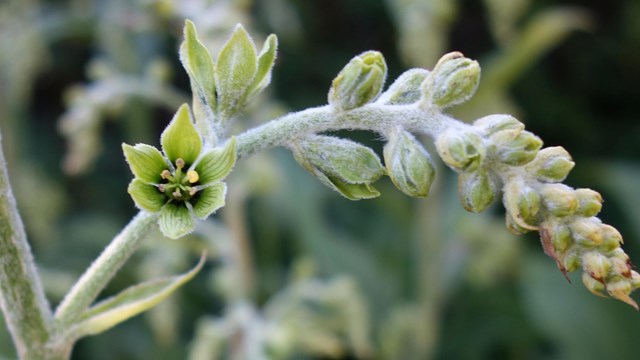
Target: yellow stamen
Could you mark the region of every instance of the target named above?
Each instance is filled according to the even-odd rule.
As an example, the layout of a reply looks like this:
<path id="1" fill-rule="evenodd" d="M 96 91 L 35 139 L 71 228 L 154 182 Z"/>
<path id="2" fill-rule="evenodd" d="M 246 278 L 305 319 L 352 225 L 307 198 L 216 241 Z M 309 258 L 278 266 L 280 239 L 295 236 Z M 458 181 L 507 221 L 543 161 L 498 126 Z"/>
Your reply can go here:
<path id="1" fill-rule="evenodd" d="M 194 187 L 190 187 L 189 189 L 189 193 L 192 197 L 193 196 L 197 193 L 198 190 Z"/>
<path id="2" fill-rule="evenodd" d="M 183 159 L 179 158 L 177 159 L 176 160 L 176 165 L 177 169 L 182 169 L 185 165 L 185 163 Z"/>
<path id="3" fill-rule="evenodd" d="M 173 198 L 180 199 L 182 196 L 181 192 L 178 190 L 177 190 L 172 193 Z"/>
<path id="4" fill-rule="evenodd" d="M 164 179 L 169 179 L 171 176 L 171 174 L 169 170 L 166 169 L 161 172 L 161 178 Z"/>
<path id="5" fill-rule="evenodd" d="M 191 184 L 196 183 L 199 179 L 199 175 L 196 171 L 192 170 L 191 170 L 187 172 L 186 176 L 188 180 Z"/>

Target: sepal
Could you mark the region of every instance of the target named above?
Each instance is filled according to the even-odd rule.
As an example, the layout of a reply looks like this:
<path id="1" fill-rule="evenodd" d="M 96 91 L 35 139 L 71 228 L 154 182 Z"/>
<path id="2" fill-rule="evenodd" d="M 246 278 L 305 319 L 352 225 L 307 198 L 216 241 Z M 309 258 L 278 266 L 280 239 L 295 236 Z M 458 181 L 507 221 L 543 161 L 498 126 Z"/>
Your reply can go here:
<path id="1" fill-rule="evenodd" d="M 162 154 L 159 150 L 152 146 L 145 144 L 136 144 L 134 147 L 123 143 L 122 148 L 126 159 L 134 176 L 147 183 L 158 183 L 161 179 L 160 175 L 162 171 L 168 168 L 168 166 Z"/>
<path id="2" fill-rule="evenodd" d="M 191 119 L 189 108 L 187 104 L 183 104 L 178 110 L 170 123 L 163 132 L 161 136 L 161 142 L 163 150 L 165 154 L 173 165 L 179 157 L 188 166 L 192 165 L 198 157 L 202 149 L 202 140 Z"/>

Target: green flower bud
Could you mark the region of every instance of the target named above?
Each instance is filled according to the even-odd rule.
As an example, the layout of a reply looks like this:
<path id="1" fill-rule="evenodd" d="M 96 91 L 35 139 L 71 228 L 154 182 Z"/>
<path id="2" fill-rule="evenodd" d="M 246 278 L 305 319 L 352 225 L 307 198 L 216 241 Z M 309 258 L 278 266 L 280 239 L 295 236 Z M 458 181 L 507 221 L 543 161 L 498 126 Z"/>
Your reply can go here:
<path id="1" fill-rule="evenodd" d="M 480 165 L 485 157 L 486 151 L 483 140 L 479 135 L 468 129 L 449 129 L 438 136 L 435 143 L 437 152 L 445 163 L 454 170 L 458 172 L 463 172 L 475 171 Z"/>
<path id="2" fill-rule="evenodd" d="M 576 271 L 577 270 L 581 268 L 581 257 L 578 251 L 576 250 L 572 250 L 574 251 L 569 251 L 564 257 L 563 264 L 565 271 L 570 272 Z"/>
<path id="3" fill-rule="evenodd" d="M 464 208 L 470 212 L 479 213 L 483 211 L 492 204 L 496 197 L 498 189 L 497 183 L 485 169 L 478 169 L 477 171 L 461 173 L 458 180 L 458 190 L 461 203 Z"/>
<path id="4" fill-rule="evenodd" d="M 393 129 L 389 135 L 389 140 L 385 146 L 383 152 L 385 164 L 389 176 L 396 187 L 409 196 L 420 197 L 424 197 L 428 196 L 429 190 L 435 176 L 435 169 L 429 154 L 413 135 L 401 129 Z"/>
<path id="5" fill-rule="evenodd" d="M 524 124 L 516 119 L 510 115 L 500 114 L 492 114 L 479 119 L 474 122 L 473 126 L 480 130 L 482 132 L 483 136 L 488 137 L 500 131 L 505 130 L 516 130 L 521 131 L 525 128 Z"/>
<path id="6" fill-rule="evenodd" d="M 405 72 L 397 78 L 391 86 L 382 94 L 378 100 L 379 103 L 392 105 L 403 104 L 411 104 L 417 102 L 421 96 L 421 85 L 430 73 L 426 69 L 415 68 Z"/>
<path id="7" fill-rule="evenodd" d="M 499 161 L 512 166 L 521 166 L 533 160 L 542 146 L 542 141 L 535 135 L 527 131 L 515 130 L 502 130 L 492 135 L 489 139 Z"/>
<path id="8" fill-rule="evenodd" d="M 553 183 L 563 181 L 575 165 L 569 153 L 563 147 L 549 147 L 541 150 L 538 153 L 531 163 L 527 164 L 527 171 L 535 174 L 535 175 L 539 181 Z"/>
<path id="9" fill-rule="evenodd" d="M 605 291 L 605 287 L 603 283 L 593 278 L 587 273 L 586 272 L 582 274 L 582 280 L 584 285 L 589 291 L 595 295 L 602 297 L 607 297 L 602 293 Z"/>
<path id="10" fill-rule="evenodd" d="M 575 193 L 578 200 L 578 206 L 576 210 L 576 213 L 582 216 L 587 217 L 591 217 L 597 215 L 600 211 L 602 207 L 602 199 L 601 195 L 597 192 L 593 190 L 589 189 L 576 189 Z"/>
<path id="11" fill-rule="evenodd" d="M 563 184 L 546 184 L 540 187 L 540 194 L 542 195 L 543 203 L 547 211 L 554 216 L 561 217 L 572 215 L 578 207 L 578 201 L 574 189 L 571 188 Z"/>
<path id="12" fill-rule="evenodd" d="M 584 247 L 597 247 L 603 244 L 602 223 L 598 218 L 591 217 L 593 218 L 578 218 L 571 223 L 570 227 L 573 236 L 576 243 Z"/>
<path id="13" fill-rule="evenodd" d="M 596 280 L 603 282 L 607 276 L 612 267 L 612 263 L 607 257 L 600 253 L 595 251 L 591 251 L 584 254 L 582 261 L 583 270 Z"/>
<path id="14" fill-rule="evenodd" d="M 327 186 L 349 199 L 356 200 L 376 197 L 380 194 L 371 184 L 384 175 L 385 171 L 376 154 L 369 148 L 352 141 L 328 136 L 313 135 L 300 140 L 292 149 L 297 162 Z"/>
<path id="15" fill-rule="evenodd" d="M 443 56 L 436 65 L 433 71 L 429 76 L 428 80 L 423 83 L 423 95 L 427 102 L 441 108 L 446 108 L 463 102 L 469 99 L 475 92 L 478 86 L 480 77 L 480 66 L 476 61 L 466 58 L 460 52 L 453 52 Z"/>
<path id="16" fill-rule="evenodd" d="M 564 223 L 555 219 L 552 219 L 545 222 L 545 227 L 549 235 L 551 244 L 555 253 L 562 253 L 566 251 L 573 244 L 573 240 L 571 232 L 567 225 Z"/>
<path id="17" fill-rule="evenodd" d="M 512 218 L 519 226 L 529 230 L 537 230 L 537 226 L 539 222 L 539 217 L 541 201 L 540 195 L 531 187 L 522 182 L 511 182 L 505 185 L 503 201 L 505 208 Z"/>
<path id="18" fill-rule="evenodd" d="M 611 257 L 612 272 L 614 275 L 618 275 L 627 278 L 631 277 L 631 264 L 627 255 L 626 258 L 616 257 Z"/>
<path id="19" fill-rule="evenodd" d="M 620 279 L 606 284 L 606 289 L 609 294 L 614 298 L 624 302 L 630 305 L 638 311 L 638 305 L 629 295 L 634 289 L 631 283 L 628 279 L 622 278 Z"/>
<path id="20" fill-rule="evenodd" d="M 606 224 L 602 224 L 601 229 L 603 239 L 603 243 L 602 248 L 604 251 L 609 252 L 619 248 L 622 243 L 623 245 L 623 240 L 622 236 L 617 229 L 612 226 Z"/>
<path id="21" fill-rule="evenodd" d="M 505 218 L 505 223 L 508 230 L 512 233 L 516 235 L 521 235 L 531 231 L 530 227 L 528 228 L 523 227 L 519 225 L 507 211 Z"/>
<path id="22" fill-rule="evenodd" d="M 328 100 L 329 104 L 340 110 L 349 110 L 360 107 L 370 102 L 380 94 L 386 78 L 387 72 L 387 67 L 384 58 L 381 53 L 374 51 L 368 51 L 355 57 L 344 67 L 333 81 L 328 96 Z"/>

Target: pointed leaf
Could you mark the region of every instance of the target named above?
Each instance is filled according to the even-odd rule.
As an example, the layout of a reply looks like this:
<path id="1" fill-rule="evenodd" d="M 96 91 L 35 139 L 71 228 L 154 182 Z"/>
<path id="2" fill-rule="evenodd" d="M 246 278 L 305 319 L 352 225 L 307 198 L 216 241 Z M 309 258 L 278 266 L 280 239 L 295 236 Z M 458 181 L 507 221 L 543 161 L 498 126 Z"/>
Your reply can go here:
<path id="1" fill-rule="evenodd" d="M 225 183 L 219 182 L 212 185 L 198 192 L 198 196 L 195 201 L 192 201 L 194 213 L 198 218 L 205 219 L 214 212 L 225 205 L 226 185 Z"/>
<path id="2" fill-rule="evenodd" d="M 223 148 L 216 148 L 204 154 L 196 166 L 196 170 L 199 175 L 201 184 L 205 185 L 222 179 L 228 175 L 232 169 L 235 163 L 236 157 L 235 145 L 236 143 L 235 137 L 232 137 L 225 145 Z"/>
<path id="3" fill-rule="evenodd" d="M 247 99 L 249 99 L 263 90 L 268 86 L 271 80 L 271 73 L 276 57 L 278 42 L 277 37 L 273 34 L 268 36 L 258 57 L 258 67 L 256 75 L 248 91 Z"/>
<path id="4" fill-rule="evenodd" d="M 193 231 L 195 225 L 191 213 L 184 203 L 177 203 L 174 202 L 165 204 L 161 211 L 159 221 L 159 230 L 167 237 L 173 239 L 177 239 Z"/>
<path id="5" fill-rule="evenodd" d="M 190 271 L 181 275 L 153 280 L 128 288 L 117 295 L 93 306 L 84 313 L 79 321 L 71 330 L 77 338 L 81 337 L 101 333 L 126 320 L 153 307 L 166 298 L 181 286 L 193 278 L 201 269 L 206 259 L 203 253 L 200 259 L 199 263 Z"/>
<path id="6" fill-rule="evenodd" d="M 152 146 L 145 144 L 136 144 L 134 147 L 123 143 L 122 146 L 123 152 L 132 172 L 136 178 L 148 183 L 158 183 L 161 178 L 160 173 L 169 167 L 159 150 Z"/>
<path id="7" fill-rule="evenodd" d="M 180 59 L 191 80 L 195 83 L 199 97 L 207 104 L 211 107 L 215 107 L 215 83 L 214 66 L 212 58 L 206 47 L 199 41 L 194 23 L 186 19 L 184 30 L 184 37 L 185 39 L 180 48 Z"/>
<path id="8" fill-rule="evenodd" d="M 239 102 L 244 95 L 251 84 L 256 74 L 257 68 L 257 59 L 255 45 L 242 25 L 237 25 L 231 37 L 219 53 L 215 70 L 215 75 L 216 87 L 218 95 L 218 109 L 224 113 L 228 114 L 232 114 L 242 106 Z"/>
<path id="9" fill-rule="evenodd" d="M 171 122 L 163 132 L 161 136 L 161 142 L 164 152 L 169 160 L 175 164 L 176 159 L 180 158 L 185 161 L 187 167 L 193 163 L 199 155 L 202 148 L 202 140 L 191 119 L 189 108 L 187 104 L 183 104 L 178 110 Z"/>
<path id="10" fill-rule="evenodd" d="M 151 212 L 159 212 L 166 201 L 166 197 L 160 192 L 156 186 L 147 183 L 139 179 L 135 179 L 128 185 L 128 192 L 132 197 L 138 207 Z"/>
<path id="11" fill-rule="evenodd" d="M 330 187 L 339 192 L 340 194 L 348 199 L 353 200 L 369 199 L 374 198 L 379 196 L 380 194 L 372 185 L 368 184 L 352 184 L 344 182 L 337 178 L 333 177 L 329 177 L 327 178 L 331 183 Z M 327 183 L 323 181 L 325 184 Z"/>

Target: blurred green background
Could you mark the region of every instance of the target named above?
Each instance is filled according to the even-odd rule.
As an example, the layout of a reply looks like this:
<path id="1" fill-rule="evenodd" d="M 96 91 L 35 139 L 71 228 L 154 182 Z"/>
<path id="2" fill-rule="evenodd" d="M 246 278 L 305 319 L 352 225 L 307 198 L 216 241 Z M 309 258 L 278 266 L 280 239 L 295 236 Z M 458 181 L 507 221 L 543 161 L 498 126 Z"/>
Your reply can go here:
<path id="1" fill-rule="evenodd" d="M 185 0 L 1 0 L 0 5 L 0 129 L 16 196 L 50 301 L 55 305 L 82 271 L 137 210 L 125 191 L 131 176 L 120 150 L 120 142 L 158 144 L 159 135 L 180 103 L 190 101 L 188 80 L 176 56 L 185 17 L 193 20 L 214 55 L 235 24 L 241 21 L 259 43 L 271 32 L 279 35 L 280 49 L 269 92 L 249 108 L 231 132 L 236 133 L 284 113 L 324 104 L 330 81 L 352 56 L 369 49 L 381 50 L 388 62 L 389 82 L 411 66 L 431 68 L 443 53 L 457 49 L 483 66 L 482 85 L 472 101 L 450 111 L 465 122 L 490 113 L 513 113 L 550 146 L 564 146 L 578 163 L 566 182 L 573 187 L 590 187 L 602 193 L 606 202 L 600 218 L 622 231 L 630 258 L 640 264 L 640 28 L 640 3 L 636 0 L 599 1 L 503 0 Z M 622 303 L 590 295 L 576 275 L 569 285 L 551 259 L 545 257 L 535 234 L 515 238 L 506 230 L 500 205 L 480 215 L 466 213 L 457 201 L 455 175 L 441 165 L 429 200 L 413 200 L 399 193 L 387 179 L 380 180 L 381 198 L 353 203 L 330 191 L 296 165 L 290 153 L 279 148 L 240 162 L 229 180 L 228 206 L 189 238 L 173 242 L 153 233 L 147 245 L 115 279 L 105 296 L 149 277 L 182 272 L 195 262 L 199 248 L 208 247 L 210 260 L 202 273 L 154 311 L 131 320 L 103 334 L 80 341 L 72 359 L 204 359 L 264 356 L 275 359 L 631 359 L 639 357 L 640 315 Z M 383 144 L 376 136 L 363 132 L 339 133 L 380 150 Z M 0 325 L 0 359 L 15 357 L 7 332 Z"/>

